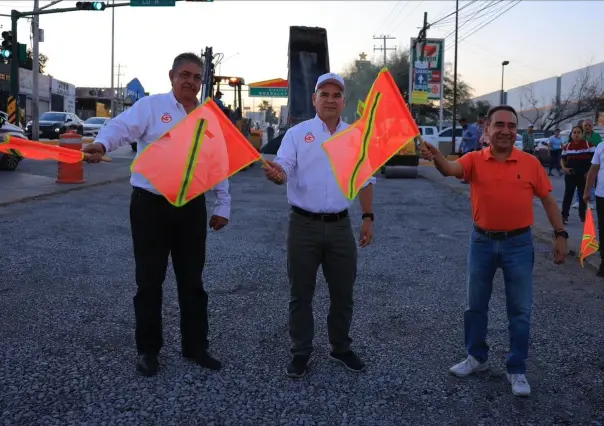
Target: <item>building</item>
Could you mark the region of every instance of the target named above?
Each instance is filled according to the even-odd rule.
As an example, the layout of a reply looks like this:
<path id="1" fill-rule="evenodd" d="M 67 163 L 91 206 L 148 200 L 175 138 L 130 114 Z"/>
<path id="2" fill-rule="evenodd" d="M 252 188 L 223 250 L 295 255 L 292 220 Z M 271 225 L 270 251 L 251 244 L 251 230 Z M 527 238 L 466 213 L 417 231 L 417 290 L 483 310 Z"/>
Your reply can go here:
<path id="1" fill-rule="evenodd" d="M 134 102 L 143 97 L 149 95 L 144 89 L 139 80 L 135 78 L 124 87 L 114 89 L 108 88 L 80 87 L 75 90 L 75 105 L 76 113 L 81 119 L 85 120 L 88 118 L 97 116 L 102 117 L 109 117 L 117 115 L 132 106 Z M 111 104 L 112 98 L 115 102 L 115 115 L 111 110 Z"/>
<path id="2" fill-rule="evenodd" d="M 39 114 L 52 110 L 57 111 L 75 112 L 75 86 L 71 84 L 54 79 L 52 76 L 40 74 L 38 79 L 39 97 Z M 32 120 L 33 78 L 33 71 L 21 68 L 19 70 L 19 95 L 18 104 L 21 111 L 22 120 L 25 122 Z M 0 110 L 6 112 L 8 99 L 10 92 L 10 64 L 0 63 Z"/>
<path id="3" fill-rule="evenodd" d="M 556 126 L 563 129 L 575 124 L 580 120 L 589 118 L 597 121 L 599 125 L 604 125 L 604 62 L 524 85 L 511 89 L 503 93 L 505 103 L 515 108 L 519 116 L 519 128 L 524 129 L 532 124 L 537 128 L 545 127 L 554 120 L 561 120 Z M 487 101 L 492 105 L 497 105 L 501 103 L 502 92 L 499 90 L 473 98 L 473 101 Z M 581 105 L 577 104 L 580 99 L 582 101 Z"/>

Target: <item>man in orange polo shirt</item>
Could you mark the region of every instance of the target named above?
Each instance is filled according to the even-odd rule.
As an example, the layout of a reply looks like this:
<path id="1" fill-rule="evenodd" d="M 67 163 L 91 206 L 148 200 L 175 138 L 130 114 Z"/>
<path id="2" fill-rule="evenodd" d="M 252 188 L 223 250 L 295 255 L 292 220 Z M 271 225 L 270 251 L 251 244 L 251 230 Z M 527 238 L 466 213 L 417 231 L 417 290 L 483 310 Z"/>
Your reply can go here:
<path id="1" fill-rule="evenodd" d="M 531 229 L 534 221 L 533 196 L 540 198 L 554 231 L 554 262 L 560 265 L 566 257 L 568 234 L 564 231 L 561 214 L 551 193 L 552 187 L 544 169 L 534 156 L 514 148 L 517 132 L 517 114 L 511 106 L 502 105 L 494 107 L 488 112 L 485 130 L 490 138 L 490 146 L 478 151 L 469 153 L 454 162 L 449 161 L 431 144 L 425 143 L 422 153 L 424 158 L 434 161 L 436 167 L 443 176 L 452 176 L 470 181 L 474 226 L 471 236 L 468 259 L 468 307 L 464 316 L 467 359 L 451 368 L 450 372 L 459 377 L 465 377 L 473 373 L 486 370 L 489 347 L 486 342 L 488 318 L 488 307 L 491 296 L 494 276 L 498 268 L 503 269 L 510 337 L 510 352 L 506 362 L 507 378 L 511 384 L 514 395 L 530 396 L 530 386 L 525 376 L 528 353 L 533 292 L 533 280 L 534 250 Z"/>

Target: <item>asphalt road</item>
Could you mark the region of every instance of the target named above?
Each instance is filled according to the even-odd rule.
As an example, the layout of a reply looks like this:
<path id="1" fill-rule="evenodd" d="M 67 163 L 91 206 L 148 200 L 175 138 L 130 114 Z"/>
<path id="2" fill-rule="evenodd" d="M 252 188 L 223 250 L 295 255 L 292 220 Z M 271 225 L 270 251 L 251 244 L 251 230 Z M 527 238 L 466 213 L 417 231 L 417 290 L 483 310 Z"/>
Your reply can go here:
<path id="1" fill-rule="evenodd" d="M 290 356 L 287 329 L 288 285 L 286 281 L 285 248 L 287 209 L 285 189 L 265 182 L 257 166 L 233 178 L 233 218 L 227 229 L 209 235 L 205 280 L 210 298 L 211 350 L 225 363 L 222 372 L 209 372 L 183 360 L 179 354 L 178 308 L 173 275 L 169 270 L 164 293 L 165 346 L 162 355 L 163 370 L 157 377 L 146 379 L 135 375 L 132 296 L 135 290 L 128 218 L 129 186 L 125 183 L 116 183 L 0 208 L 0 234 L 2 238 L 0 297 L 0 425 L 136 424 L 273 425 L 463 425 L 559 425 L 604 423 L 603 284 L 574 260 L 564 266 L 553 266 L 549 244 L 537 242 L 533 328 L 528 377 L 534 392 L 530 399 L 514 398 L 505 379 L 504 364 L 508 341 L 502 278 L 498 272 L 491 308 L 490 335 L 492 369 L 476 378 L 458 379 L 448 375 L 448 367 L 464 358 L 462 323 L 465 300 L 465 262 L 471 222 L 468 198 L 427 180 L 380 180 L 375 189 L 376 237 L 373 246 L 361 250 L 353 330 L 354 348 L 367 360 L 368 370 L 354 375 L 329 362 L 325 320 L 328 304 L 326 286 L 321 275 L 315 300 L 317 337 L 311 376 L 294 382 L 282 372 Z M 353 217 L 361 217 L 356 205 Z"/>

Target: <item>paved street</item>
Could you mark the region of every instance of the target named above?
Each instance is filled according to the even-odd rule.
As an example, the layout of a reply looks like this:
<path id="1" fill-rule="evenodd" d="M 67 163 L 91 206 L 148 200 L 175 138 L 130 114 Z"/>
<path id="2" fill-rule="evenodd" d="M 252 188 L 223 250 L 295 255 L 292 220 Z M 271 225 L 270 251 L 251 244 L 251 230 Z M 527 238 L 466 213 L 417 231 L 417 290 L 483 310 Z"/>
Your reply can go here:
<path id="1" fill-rule="evenodd" d="M 325 281 L 320 277 L 315 303 L 317 337 L 311 376 L 295 382 L 282 373 L 289 357 L 285 247 L 287 212 L 285 189 L 265 182 L 257 165 L 232 180 L 233 218 L 227 229 L 209 235 L 205 280 L 210 298 L 211 350 L 225 363 L 222 372 L 207 372 L 179 357 L 178 307 L 172 270 L 165 284 L 163 369 L 157 377 L 146 379 L 135 375 L 132 297 L 135 289 L 128 218 L 129 188 L 127 182 L 114 183 L 38 200 L 0 207 L 0 233 L 2 240 L 0 295 L 0 425 L 136 424 L 171 425 L 183 424 L 228 425 L 461 425 L 556 425 L 604 423 L 604 363 L 603 359 L 604 283 L 572 258 L 566 266 L 553 265 L 550 244 L 537 241 L 535 307 L 528 377 L 534 390 L 531 399 L 514 398 L 505 379 L 504 363 L 508 342 L 502 276 L 498 272 L 491 308 L 490 335 L 492 369 L 476 378 L 458 379 L 448 375 L 447 368 L 464 358 L 462 323 L 465 300 L 465 262 L 471 223 L 468 197 L 430 180 L 379 180 L 376 190 L 376 240 L 371 247 L 361 250 L 353 332 L 354 346 L 369 364 L 366 372 L 357 375 L 329 362 L 325 320 L 328 306 Z M 357 205 L 352 217 L 361 217 Z"/>

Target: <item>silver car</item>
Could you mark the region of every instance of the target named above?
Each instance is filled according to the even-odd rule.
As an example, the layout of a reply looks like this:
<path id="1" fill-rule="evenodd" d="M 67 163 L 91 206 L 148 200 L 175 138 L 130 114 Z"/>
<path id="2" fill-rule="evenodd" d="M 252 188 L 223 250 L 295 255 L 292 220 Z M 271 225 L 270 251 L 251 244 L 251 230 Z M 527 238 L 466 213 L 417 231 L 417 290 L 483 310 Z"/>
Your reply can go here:
<path id="1" fill-rule="evenodd" d="M 27 138 L 23 130 L 19 127 L 9 123 L 5 121 L 5 117 L 0 113 L 0 139 L 5 140 L 6 135 L 10 135 L 24 139 L 28 139 Z M 18 166 L 19 163 L 22 159 L 22 157 L 15 155 L 6 154 L 0 152 L 0 170 L 14 171 Z"/>
<path id="2" fill-rule="evenodd" d="M 83 122 L 83 137 L 96 137 L 101 128 L 105 126 L 111 119 L 107 117 L 91 117 Z"/>

